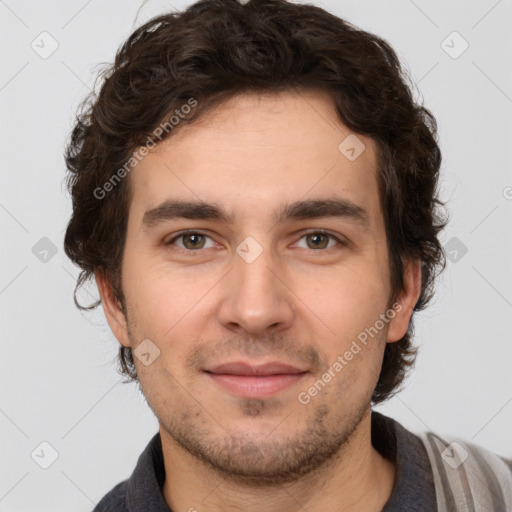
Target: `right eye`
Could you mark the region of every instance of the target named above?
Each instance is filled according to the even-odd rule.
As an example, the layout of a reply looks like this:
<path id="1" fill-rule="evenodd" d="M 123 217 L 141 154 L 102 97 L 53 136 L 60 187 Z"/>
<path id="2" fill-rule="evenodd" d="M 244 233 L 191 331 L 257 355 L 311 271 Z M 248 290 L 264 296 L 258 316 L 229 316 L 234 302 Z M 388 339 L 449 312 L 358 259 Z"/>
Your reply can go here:
<path id="1" fill-rule="evenodd" d="M 180 251 L 189 252 L 196 252 L 200 249 L 210 248 L 214 246 L 214 242 L 212 240 L 212 245 L 208 246 L 205 246 L 206 239 L 212 239 L 207 235 L 197 231 L 188 230 L 179 233 L 174 236 L 169 240 L 164 243 L 165 246 L 170 246 L 175 245 Z M 181 243 L 176 244 L 174 243 L 181 240 Z"/>

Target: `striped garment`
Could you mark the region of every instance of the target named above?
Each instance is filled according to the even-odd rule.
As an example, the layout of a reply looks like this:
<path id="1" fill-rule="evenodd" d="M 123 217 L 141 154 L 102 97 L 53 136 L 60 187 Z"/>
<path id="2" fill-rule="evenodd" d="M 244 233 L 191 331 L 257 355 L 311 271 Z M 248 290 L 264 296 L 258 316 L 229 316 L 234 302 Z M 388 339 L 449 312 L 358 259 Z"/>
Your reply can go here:
<path id="1" fill-rule="evenodd" d="M 431 432 L 419 434 L 428 454 L 434 478 L 438 512 L 512 512 L 512 461 L 504 459 L 500 456 L 471 443 L 458 439 L 442 437 Z"/>

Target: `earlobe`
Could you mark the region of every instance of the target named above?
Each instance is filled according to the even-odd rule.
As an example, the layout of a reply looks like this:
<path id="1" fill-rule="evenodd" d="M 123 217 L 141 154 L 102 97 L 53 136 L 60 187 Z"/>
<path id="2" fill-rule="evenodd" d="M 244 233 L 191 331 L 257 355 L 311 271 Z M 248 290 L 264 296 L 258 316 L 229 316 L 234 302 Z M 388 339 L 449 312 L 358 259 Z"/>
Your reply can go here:
<path id="1" fill-rule="evenodd" d="M 103 272 L 97 271 L 95 274 L 95 279 L 101 299 L 106 319 L 116 339 L 125 347 L 130 347 L 130 341 L 128 333 L 126 318 L 116 297 L 113 291 L 110 283 L 107 277 Z"/>
<path id="2" fill-rule="evenodd" d="M 408 329 L 410 320 L 421 291 L 421 261 L 417 259 L 406 263 L 404 270 L 404 288 L 395 304 L 395 315 L 390 324 L 387 337 L 387 342 L 394 342 L 398 341 L 404 337 Z"/>

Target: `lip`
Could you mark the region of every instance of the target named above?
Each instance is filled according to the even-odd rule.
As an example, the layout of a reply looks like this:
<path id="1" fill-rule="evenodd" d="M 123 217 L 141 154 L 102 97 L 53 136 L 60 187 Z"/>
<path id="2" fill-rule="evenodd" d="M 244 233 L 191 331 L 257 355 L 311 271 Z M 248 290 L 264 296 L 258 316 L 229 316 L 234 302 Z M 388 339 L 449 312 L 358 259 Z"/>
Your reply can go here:
<path id="1" fill-rule="evenodd" d="M 302 373 L 307 371 L 288 364 L 279 362 L 271 362 L 259 365 L 253 365 L 240 361 L 225 363 L 205 370 L 209 373 L 251 376 L 285 375 Z"/>
<path id="2" fill-rule="evenodd" d="M 222 388 L 231 393 L 248 398 L 260 398 L 273 395 L 288 388 L 296 383 L 306 375 L 308 371 L 284 363 L 274 362 L 256 366 L 241 362 L 234 362 L 223 364 L 204 371 L 206 375 Z"/>

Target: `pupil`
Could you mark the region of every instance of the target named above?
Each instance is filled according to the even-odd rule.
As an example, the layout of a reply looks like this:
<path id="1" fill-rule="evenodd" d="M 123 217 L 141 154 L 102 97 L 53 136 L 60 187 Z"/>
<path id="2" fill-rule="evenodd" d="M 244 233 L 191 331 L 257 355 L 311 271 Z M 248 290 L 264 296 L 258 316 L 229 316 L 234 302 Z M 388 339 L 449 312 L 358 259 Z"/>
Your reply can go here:
<path id="1" fill-rule="evenodd" d="M 193 234 L 189 234 L 191 235 L 187 235 L 188 241 L 189 239 L 189 244 L 193 246 L 194 247 L 198 245 L 198 239 L 199 239 L 201 235 Z M 195 238 L 195 242 L 194 240 Z"/>
<path id="2" fill-rule="evenodd" d="M 313 243 L 314 246 L 315 244 L 315 247 L 321 246 L 322 245 L 321 240 L 324 235 L 318 234 L 313 234 L 315 235 L 310 235 Z M 321 243 L 318 243 L 319 242 Z"/>

